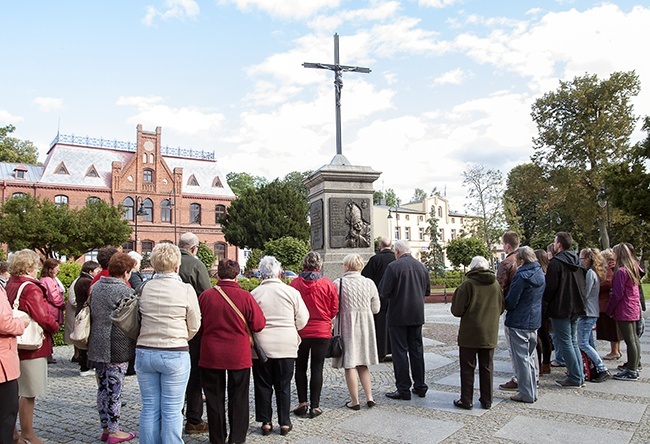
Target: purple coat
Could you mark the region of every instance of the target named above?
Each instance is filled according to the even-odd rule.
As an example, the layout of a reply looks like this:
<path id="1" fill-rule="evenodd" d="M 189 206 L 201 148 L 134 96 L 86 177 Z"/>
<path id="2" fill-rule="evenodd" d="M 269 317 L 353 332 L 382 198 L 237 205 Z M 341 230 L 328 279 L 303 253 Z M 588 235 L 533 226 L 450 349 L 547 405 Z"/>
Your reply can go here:
<path id="1" fill-rule="evenodd" d="M 639 291 L 639 286 L 634 283 L 624 268 L 619 268 L 615 273 L 612 286 L 612 294 L 609 301 L 606 313 L 617 321 L 638 321 L 641 316 L 640 298 Z"/>

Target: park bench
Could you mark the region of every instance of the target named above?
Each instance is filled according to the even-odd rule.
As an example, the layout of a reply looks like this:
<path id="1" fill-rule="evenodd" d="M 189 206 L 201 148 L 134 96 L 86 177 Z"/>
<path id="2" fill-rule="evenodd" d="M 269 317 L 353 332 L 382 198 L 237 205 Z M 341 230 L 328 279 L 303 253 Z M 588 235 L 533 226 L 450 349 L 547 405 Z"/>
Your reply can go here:
<path id="1" fill-rule="evenodd" d="M 431 291 L 429 296 L 425 297 L 425 303 L 439 303 L 443 302 L 446 303 L 448 302 L 447 297 L 447 290 L 445 285 L 431 285 Z"/>

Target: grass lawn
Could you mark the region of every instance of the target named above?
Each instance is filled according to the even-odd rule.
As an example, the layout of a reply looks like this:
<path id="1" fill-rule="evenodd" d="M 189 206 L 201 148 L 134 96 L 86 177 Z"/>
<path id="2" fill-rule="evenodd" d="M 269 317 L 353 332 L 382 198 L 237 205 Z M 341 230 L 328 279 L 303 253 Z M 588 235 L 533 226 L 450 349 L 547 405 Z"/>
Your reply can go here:
<path id="1" fill-rule="evenodd" d="M 650 283 L 644 283 L 646 284 L 642 284 L 643 291 L 645 298 L 648 303 L 650 303 Z"/>

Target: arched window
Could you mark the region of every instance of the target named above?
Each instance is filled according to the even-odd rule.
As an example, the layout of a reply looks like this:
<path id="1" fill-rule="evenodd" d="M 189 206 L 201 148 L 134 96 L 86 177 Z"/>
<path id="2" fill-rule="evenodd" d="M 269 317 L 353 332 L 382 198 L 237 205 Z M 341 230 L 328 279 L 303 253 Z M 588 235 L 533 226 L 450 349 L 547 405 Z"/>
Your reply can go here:
<path id="1" fill-rule="evenodd" d="M 87 204 L 88 203 L 93 202 L 97 202 L 101 200 L 99 197 L 93 196 L 91 196 L 86 199 Z"/>
<path id="2" fill-rule="evenodd" d="M 161 206 L 161 222 L 165 222 L 170 223 L 172 222 L 172 202 L 168 199 L 166 199 L 162 201 Z"/>
<path id="3" fill-rule="evenodd" d="M 143 201 L 143 207 L 146 212 L 147 213 L 141 216 L 141 220 L 142 220 L 146 222 L 152 222 L 153 220 L 153 203 L 151 199 L 148 198 Z"/>
<path id="4" fill-rule="evenodd" d="M 221 260 L 226 258 L 226 245 L 223 243 L 215 243 L 214 246 L 214 254 L 215 254 L 217 258 L 217 262 L 221 261 Z"/>
<path id="5" fill-rule="evenodd" d="M 125 211 L 124 215 L 124 219 L 126 220 L 133 221 L 134 219 L 134 200 L 130 197 L 126 197 L 123 202 L 123 206 Z"/>
<path id="6" fill-rule="evenodd" d="M 26 194 L 21 192 L 17 192 L 12 194 L 12 198 L 21 198 L 26 196 Z"/>
<path id="7" fill-rule="evenodd" d="M 151 250 L 152 252 L 154 246 L 154 242 L 150 240 L 143 240 L 141 243 L 142 254 L 143 253 L 151 253 Z"/>
<path id="8" fill-rule="evenodd" d="M 190 223 L 193 224 L 201 224 L 201 205 L 196 203 L 192 203 L 194 204 L 190 204 Z"/>
<path id="9" fill-rule="evenodd" d="M 149 169 L 144 169 L 143 172 L 143 182 L 148 183 L 152 183 L 153 181 L 153 170 Z"/>
<path id="10" fill-rule="evenodd" d="M 68 204 L 68 196 L 64 195 L 56 195 L 54 199 L 54 201 L 55 205 L 59 206 Z"/>
<path id="11" fill-rule="evenodd" d="M 215 208 L 215 223 L 220 225 L 223 221 L 223 219 L 226 215 L 226 207 L 223 205 L 216 205 Z"/>

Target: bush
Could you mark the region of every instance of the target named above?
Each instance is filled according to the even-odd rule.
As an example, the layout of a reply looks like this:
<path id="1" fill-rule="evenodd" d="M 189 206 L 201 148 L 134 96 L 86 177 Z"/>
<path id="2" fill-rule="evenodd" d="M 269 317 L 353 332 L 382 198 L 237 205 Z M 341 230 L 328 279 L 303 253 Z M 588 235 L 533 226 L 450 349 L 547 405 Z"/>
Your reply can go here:
<path id="1" fill-rule="evenodd" d="M 465 279 L 465 275 L 460 271 L 447 271 L 445 277 L 436 277 L 432 275 L 430 279 L 431 285 L 444 285 L 448 288 L 455 288 L 459 286 Z"/>
<path id="2" fill-rule="evenodd" d="M 267 255 L 273 256 L 281 263 L 284 270 L 290 270 L 299 273 L 302 269 L 302 262 L 304 258 L 310 250 L 310 247 L 308 242 L 292 237 L 288 236 L 282 238 L 266 242 L 264 246 L 264 254 Z"/>
<path id="3" fill-rule="evenodd" d="M 79 276 L 81 271 L 82 265 L 76 262 L 62 262 L 59 267 L 59 272 L 57 276 L 64 286 L 67 291 L 74 280 Z"/>

